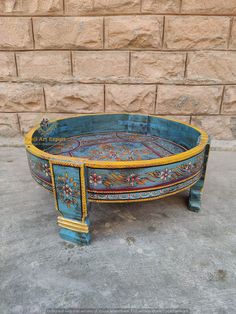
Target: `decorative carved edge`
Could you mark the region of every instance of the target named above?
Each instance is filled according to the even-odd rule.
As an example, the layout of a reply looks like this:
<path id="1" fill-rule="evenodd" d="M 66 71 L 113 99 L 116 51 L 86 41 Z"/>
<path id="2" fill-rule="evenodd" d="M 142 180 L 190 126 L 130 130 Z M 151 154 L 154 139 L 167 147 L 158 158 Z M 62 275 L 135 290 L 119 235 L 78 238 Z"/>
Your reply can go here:
<path id="1" fill-rule="evenodd" d="M 76 232 L 89 233 L 89 227 L 87 223 L 83 223 L 75 220 L 65 218 L 61 216 L 58 216 L 57 220 L 58 224 L 60 227 L 68 229 Z"/>

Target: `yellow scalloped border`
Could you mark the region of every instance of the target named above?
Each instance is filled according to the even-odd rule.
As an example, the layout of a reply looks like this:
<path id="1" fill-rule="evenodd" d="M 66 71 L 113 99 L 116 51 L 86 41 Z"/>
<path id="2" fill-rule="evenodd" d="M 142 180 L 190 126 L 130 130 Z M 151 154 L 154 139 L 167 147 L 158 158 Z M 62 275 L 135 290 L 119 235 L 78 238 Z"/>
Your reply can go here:
<path id="1" fill-rule="evenodd" d="M 190 128 L 194 129 L 200 133 L 201 139 L 199 144 L 193 148 L 184 152 L 166 157 L 154 159 L 147 160 L 127 161 L 105 161 L 91 160 L 83 158 L 72 157 L 60 155 L 55 156 L 55 155 L 47 153 L 39 149 L 33 145 L 32 141 L 32 137 L 34 133 L 40 126 L 38 125 L 29 131 L 25 136 L 25 144 L 27 151 L 36 156 L 41 158 L 50 160 L 56 158 L 62 161 L 71 162 L 71 163 L 78 162 L 84 163 L 87 167 L 94 168 L 134 168 L 143 167 L 154 166 L 173 163 L 181 161 L 187 159 L 196 155 L 203 151 L 205 147 L 209 140 L 207 133 L 202 130 L 187 123 L 174 119 L 168 118 L 164 118 L 160 116 L 156 115 L 152 115 L 134 114 L 135 115 L 155 117 L 165 120 L 169 120 L 172 121 L 189 126 Z M 104 115 L 125 114 L 123 113 L 108 113 L 110 114 L 103 113 L 95 114 L 77 115 L 67 118 L 58 119 L 54 120 L 50 120 L 50 122 L 54 122 L 58 121 L 72 118 L 85 116 Z"/>

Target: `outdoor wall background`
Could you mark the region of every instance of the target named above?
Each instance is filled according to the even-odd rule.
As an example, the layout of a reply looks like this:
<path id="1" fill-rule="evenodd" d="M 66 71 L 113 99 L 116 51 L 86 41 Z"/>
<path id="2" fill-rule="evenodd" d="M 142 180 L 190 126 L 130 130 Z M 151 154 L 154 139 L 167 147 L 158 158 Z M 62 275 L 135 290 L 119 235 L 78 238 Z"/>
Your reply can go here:
<path id="1" fill-rule="evenodd" d="M 14 137 L 27 131 L 45 116 L 49 118 L 62 117 L 78 113 L 117 112 L 127 112 L 156 114 L 176 117 L 180 119 L 202 127 L 217 139 L 236 139 L 236 16 L 236 0 L 63 0 L 0 0 L 0 133 L 2 137 Z"/>

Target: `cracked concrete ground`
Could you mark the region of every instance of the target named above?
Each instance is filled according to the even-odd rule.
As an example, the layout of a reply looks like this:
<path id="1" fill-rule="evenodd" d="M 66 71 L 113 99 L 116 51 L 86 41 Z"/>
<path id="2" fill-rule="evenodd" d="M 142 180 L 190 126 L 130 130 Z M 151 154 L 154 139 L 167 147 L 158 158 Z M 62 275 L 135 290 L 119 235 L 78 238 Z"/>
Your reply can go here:
<path id="1" fill-rule="evenodd" d="M 128 204 L 107 204 L 93 205 L 91 217 L 93 226 L 92 233 L 93 240 L 90 246 L 82 247 L 64 241 L 59 237 L 56 222 L 57 213 L 54 209 L 54 201 L 52 195 L 34 182 L 29 173 L 24 148 L 1 148 L 0 149 L 0 208 L 1 212 L 0 247 L 0 313 L 45 313 L 47 308 L 147 308 L 183 308 L 190 309 L 190 313 L 235 313 L 236 309 L 236 152 L 211 151 L 201 213 L 189 212 L 186 207 L 187 192 L 171 197 L 151 202 Z"/>

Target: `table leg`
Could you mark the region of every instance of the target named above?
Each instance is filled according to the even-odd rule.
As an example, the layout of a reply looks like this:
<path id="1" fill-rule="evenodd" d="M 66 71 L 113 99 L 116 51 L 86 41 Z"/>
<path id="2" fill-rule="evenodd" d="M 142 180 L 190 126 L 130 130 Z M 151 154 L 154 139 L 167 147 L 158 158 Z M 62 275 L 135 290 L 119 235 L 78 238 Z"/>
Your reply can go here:
<path id="1" fill-rule="evenodd" d="M 56 208 L 60 214 L 57 221 L 60 228 L 59 234 L 64 239 L 79 244 L 89 244 L 91 239 L 89 228 L 90 225 L 88 215 L 88 202 L 86 193 L 86 189 L 84 171 L 84 165 L 76 162 L 75 164 L 52 160 L 50 163 Z"/>
<path id="2" fill-rule="evenodd" d="M 194 184 L 190 190 L 189 194 L 189 198 L 188 209 L 192 211 L 197 212 L 200 210 L 201 206 L 201 201 L 203 190 L 206 172 L 207 165 L 210 148 L 210 142 L 208 142 L 205 149 L 204 160 L 201 178 L 200 177 L 199 181 Z"/>

